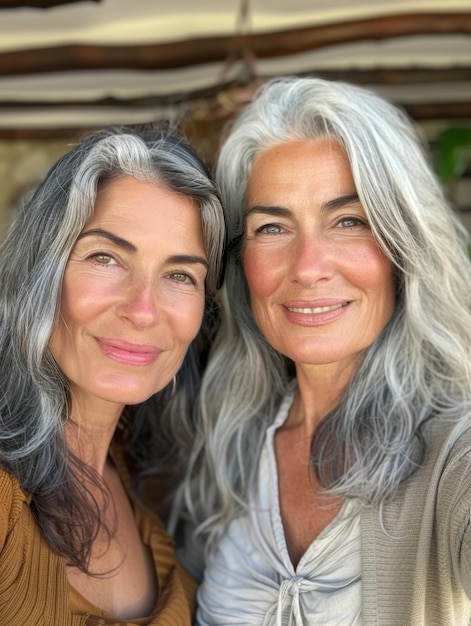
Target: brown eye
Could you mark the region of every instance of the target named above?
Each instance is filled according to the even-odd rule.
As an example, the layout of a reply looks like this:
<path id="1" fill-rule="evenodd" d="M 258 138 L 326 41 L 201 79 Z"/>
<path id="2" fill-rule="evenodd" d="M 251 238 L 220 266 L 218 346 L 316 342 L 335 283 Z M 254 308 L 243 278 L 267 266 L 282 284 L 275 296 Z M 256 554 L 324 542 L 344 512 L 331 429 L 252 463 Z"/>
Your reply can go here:
<path id="1" fill-rule="evenodd" d="M 175 272 L 170 275 L 171 279 L 176 281 L 177 282 L 184 283 L 188 282 L 194 284 L 194 280 L 191 276 L 186 273 L 182 272 Z"/>
<path id="2" fill-rule="evenodd" d="M 106 266 L 111 264 L 115 261 L 114 260 L 110 255 L 99 253 L 100 254 L 96 254 L 91 257 L 98 265 L 102 265 Z"/>

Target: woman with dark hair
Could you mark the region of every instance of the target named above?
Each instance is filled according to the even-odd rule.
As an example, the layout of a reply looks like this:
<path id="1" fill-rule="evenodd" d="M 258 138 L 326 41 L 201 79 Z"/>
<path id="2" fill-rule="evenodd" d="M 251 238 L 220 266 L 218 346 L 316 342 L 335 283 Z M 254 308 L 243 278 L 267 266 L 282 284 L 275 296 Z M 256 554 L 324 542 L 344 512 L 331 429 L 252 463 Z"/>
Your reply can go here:
<path id="1" fill-rule="evenodd" d="M 202 385 L 200 419 L 192 462 L 182 494 L 187 512 L 207 539 L 207 567 L 198 595 L 198 624 L 253 625 L 361 624 L 393 626 L 471 623 L 471 269 L 466 250 L 467 235 L 454 216 L 426 159 L 413 126 L 397 108 L 363 88 L 312 78 L 285 78 L 268 83 L 235 121 L 222 148 L 216 171 L 229 231 L 229 250 L 223 294 L 225 310 Z M 182 553 L 193 566 L 192 543 Z"/>
<path id="2" fill-rule="evenodd" d="M 185 422 L 198 383 L 199 352 L 195 343 L 207 329 L 200 329 L 204 315 L 210 316 L 213 296 L 220 277 L 224 236 L 224 221 L 218 195 L 202 163 L 184 141 L 158 126 L 144 131 L 122 128 L 99 133 L 84 140 L 54 166 L 41 185 L 20 210 L 0 249 L 0 623 L 10 626 L 120 624 L 191 624 L 195 586 L 178 562 L 170 539 L 159 520 L 141 502 L 139 487 L 145 477 L 168 467 L 170 458 L 176 473 L 184 460 L 177 455 L 189 431 Z"/>

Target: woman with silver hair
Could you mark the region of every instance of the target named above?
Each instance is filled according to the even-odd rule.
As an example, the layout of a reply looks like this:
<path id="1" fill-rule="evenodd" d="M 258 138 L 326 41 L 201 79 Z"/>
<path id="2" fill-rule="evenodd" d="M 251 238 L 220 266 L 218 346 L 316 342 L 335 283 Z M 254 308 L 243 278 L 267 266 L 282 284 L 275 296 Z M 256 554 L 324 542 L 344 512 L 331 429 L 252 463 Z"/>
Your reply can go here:
<path id="1" fill-rule="evenodd" d="M 227 215 L 229 249 L 223 293 L 225 311 L 202 384 L 200 421 L 191 468 L 183 492 L 187 512 L 207 539 L 207 568 L 198 595 L 198 624 L 255 625 L 358 624 L 362 625 L 471 624 L 471 267 L 466 251 L 466 234 L 451 212 L 409 120 L 397 109 L 368 90 L 313 78 L 284 78 L 267 84 L 236 120 L 223 145 L 216 176 Z M 190 543 L 183 553 L 189 565 L 192 558 Z"/>
<path id="2" fill-rule="evenodd" d="M 177 476 L 185 459 L 180 455 L 189 431 L 183 416 L 189 416 L 209 325 L 202 317 L 211 317 L 213 295 L 220 279 L 225 227 L 220 200 L 203 165 L 186 143 L 163 127 L 155 126 L 142 130 L 123 128 L 101 132 L 84 140 L 56 164 L 31 198 L 22 206 L 0 250 L 0 494 L 0 622 L 10 626 L 120 624 L 191 624 L 196 586 L 177 560 L 172 543 L 161 522 L 143 503 L 145 478 L 171 466 Z"/>

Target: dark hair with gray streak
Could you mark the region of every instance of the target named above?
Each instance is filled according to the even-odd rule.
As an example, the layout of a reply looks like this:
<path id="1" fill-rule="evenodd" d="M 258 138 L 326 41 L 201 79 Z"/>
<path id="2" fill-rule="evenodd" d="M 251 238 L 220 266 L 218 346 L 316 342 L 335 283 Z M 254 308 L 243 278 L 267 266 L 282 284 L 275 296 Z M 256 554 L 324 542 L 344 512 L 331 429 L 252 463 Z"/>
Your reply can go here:
<path id="1" fill-rule="evenodd" d="M 313 141 L 327 136 L 340 145 L 348 158 L 356 188 L 376 241 L 395 266 L 397 295 L 393 318 L 367 352 L 340 404 L 318 425 L 312 443 L 311 461 L 323 485 L 332 493 L 358 497 L 365 503 L 380 503 L 394 494 L 400 483 L 414 471 L 424 452 L 421 425 L 435 415 L 465 427 L 471 420 L 471 266 L 466 250 L 467 235 L 449 207 L 412 124 L 400 110 L 368 90 L 351 85 L 312 78 L 287 78 L 268 82 L 235 121 L 222 148 L 215 174 L 226 214 L 230 244 L 223 295 L 225 311 L 203 382 L 198 436 L 183 495 L 187 509 L 213 544 L 228 523 L 246 507 L 248 489 L 256 483 L 258 462 L 267 427 L 272 423 L 292 372 L 286 359 L 268 344 L 255 323 L 241 260 L 247 187 L 255 158 L 270 146 L 291 141 Z"/>
<path id="2" fill-rule="evenodd" d="M 199 372 L 212 316 L 213 296 L 220 279 L 224 239 L 224 220 L 218 196 L 203 164 L 185 141 L 162 126 L 151 126 L 146 129 L 115 128 L 90 136 L 59 160 L 33 195 L 21 206 L 0 250 L 0 465 L 19 479 L 22 488 L 32 495 L 31 509 L 44 535 L 52 547 L 67 558 L 68 562 L 86 571 L 92 542 L 102 523 L 92 496 L 84 487 L 83 474 L 97 486 L 99 479 L 67 450 L 64 427 L 69 417 L 69 390 L 67 382 L 52 357 L 48 344 L 59 314 L 62 281 L 67 261 L 78 236 L 93 213 L 99 182 L 127 175 L 143 181 L 156 181 L 173 191 L 193 199 L 200 209 L 209 267 L 206 283 L 206 306 L 203 327 L 188 352 L 177 378 L 177 392 L 172 394 L 168 388 L 140 405 L 126 409 L 120 432 L 129 464 L 137 477 L 168 465 L 168 457 L 172 456 L 174 469 L 179 467 L 181 450 L 188 437 L 191 403 L 199 382 Z"/>

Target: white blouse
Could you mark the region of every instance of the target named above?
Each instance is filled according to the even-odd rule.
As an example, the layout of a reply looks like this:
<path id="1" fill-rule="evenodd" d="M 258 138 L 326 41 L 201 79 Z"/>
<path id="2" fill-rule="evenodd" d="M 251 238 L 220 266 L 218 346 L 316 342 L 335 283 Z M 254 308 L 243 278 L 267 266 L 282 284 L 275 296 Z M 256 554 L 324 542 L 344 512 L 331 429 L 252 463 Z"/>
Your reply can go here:
<path id="1" fill-rule="evenodd" d="M 203 581 L 198 592 L 198 604 L 197 625 L 202 626 L 217 625 L 262 626 L 361 625 L 360 522 L 359 507 L 355 500 L 347 500 L 336 517 L 313 542 L 294 569 L 288 553 L 280 512 L 274 441 L 275 430 L 285 422 L 292 400 L 292 394 L 284 399 L 274 423 L 267 431 L 266 441 L 261 455 L 258 488 L 252 495 L 250 512 L 232 522 L 207 566 Z"/>

